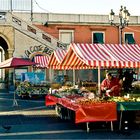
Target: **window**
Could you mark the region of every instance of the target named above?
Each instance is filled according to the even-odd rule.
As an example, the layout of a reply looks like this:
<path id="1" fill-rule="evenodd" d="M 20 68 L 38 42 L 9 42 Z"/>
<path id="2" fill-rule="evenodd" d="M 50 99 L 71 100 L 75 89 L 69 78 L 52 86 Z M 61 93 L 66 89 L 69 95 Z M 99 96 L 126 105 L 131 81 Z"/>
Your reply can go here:
<path id="1" fill-rule="evenodd" d="M 72 30 L 59 30 L 59 40 L 65 44 L 68 45 L 72 42 L 74 41 L 74 31 Z"/>
<path id="2" fill-rule="evenodd" d="M 102 32 L 93 32 L 92 37 L 93 35 L 92 40 L 93 43 L 98 43 L 103 44 L 104 42 L 104 33 Z"/>
<path id="3" fill-rule="evenodd" d="M 128 44 L 135 44 L 134 35 L 133 33 L 125 33 L 125 43 Z"/>

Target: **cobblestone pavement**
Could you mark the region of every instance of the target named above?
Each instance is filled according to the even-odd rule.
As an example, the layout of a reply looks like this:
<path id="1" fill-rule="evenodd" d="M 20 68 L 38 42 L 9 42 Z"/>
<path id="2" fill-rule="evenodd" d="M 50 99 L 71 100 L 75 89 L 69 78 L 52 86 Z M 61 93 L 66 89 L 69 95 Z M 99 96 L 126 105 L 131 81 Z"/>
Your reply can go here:
<path id="1" fill-rule="evenodd" d="M 55 110 L 54 107 L 46 107 L 45 104 L 45 99 L 21 99 L 18 97 L 16 97 L 17 103 L 18 101 L 18 106 L 13 106 L 13 95 L 14 94 L 10 93 L 5 92 L 7 93 L 0 93 L 0 139 L 140 139 L 140 133 L 139 129 L 135 129 L 130 131 L 130 133 L 124 134 L 117 131 L 113 131 L 113 132 L 110 131 L 110 127 L 103 128 L 97 129 L 99 128 L 95 127 L 95 123 L 90 123 L 90 131 L 88 134 L 86 131 L 86 124 L 75 124 L 75 123 L 68 120 L 62 120 L 55 114 Z M 7 133 L 2 126 L 3 125 L 9 125 L 11 126 L 11 130 Z"/>

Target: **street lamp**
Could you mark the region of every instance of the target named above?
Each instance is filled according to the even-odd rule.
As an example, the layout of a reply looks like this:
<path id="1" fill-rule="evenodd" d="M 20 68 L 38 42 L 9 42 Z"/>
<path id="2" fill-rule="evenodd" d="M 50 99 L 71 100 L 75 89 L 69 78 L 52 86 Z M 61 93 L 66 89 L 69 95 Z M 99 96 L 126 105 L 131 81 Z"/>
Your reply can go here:
<path id="1" fill-rule="evenodd" d="M 112 25 L 118 27 L 119 29 L 120 44 L 123 44 L 122 33 L 123 29 L 127 26 L 128 26 L 128 25 L 130 14 L 126 8 L 126 7 L 121 6 L 119 14 L 119 21 L 121 22 L 117 23 L 119 24 L 113 23 L 115 14 L 113 11 L 113 9 L 111 9 L 111 11 L 109 15 L 109 20 L 111 24 Z"/>

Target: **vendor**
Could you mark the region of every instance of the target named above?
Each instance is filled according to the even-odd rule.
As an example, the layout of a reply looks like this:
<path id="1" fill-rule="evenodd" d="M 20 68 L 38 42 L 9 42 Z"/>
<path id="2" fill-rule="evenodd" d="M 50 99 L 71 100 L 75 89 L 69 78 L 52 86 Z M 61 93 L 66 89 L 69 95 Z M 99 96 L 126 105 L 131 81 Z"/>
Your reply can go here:
<path id="1" fill-rule="evenodd" d="M 101 90 L 102 94 L 104 94 L 106 96 L 120 96 L 121 87 L 121 83 L 119 79 L 115 77 L 113 77 L 111 73 L 107 72 L 109 73 L 106 73 L 106 78 L 102 81 L 101 86 Z"/>
<path id="2" fill-rule="evenodd" d="M 124 72 L 123 83 L 124 92 L 128 92 L 132 90 L 132 83 L 134 79 L 133 76 L 134 72 L 131 70 L 132 71 L 127 70 Z"/>

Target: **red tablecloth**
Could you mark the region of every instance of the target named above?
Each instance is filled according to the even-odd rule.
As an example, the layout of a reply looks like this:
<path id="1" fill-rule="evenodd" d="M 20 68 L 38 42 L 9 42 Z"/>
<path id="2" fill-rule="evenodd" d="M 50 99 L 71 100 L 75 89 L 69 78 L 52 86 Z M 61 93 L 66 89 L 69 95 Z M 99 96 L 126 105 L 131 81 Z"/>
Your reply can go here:
<path id="1" fill-rule="evenodd" d="M 113 121 L 117 120 L 117 110 L 116 103 L 95 103 L 97 104 L 86 106 L 80 106 L 80 108 L 75 112 L 76 114 L 76 118 L 75 122 L 77 123 L 86 122 L 103 121 Z"/>
<path id="2" fill-rule="evenodd" d="M 48 106 L 52 105 L 56 105 L 57 102 L 58 104 L 58 99 L 60 99 L 56 97 L 51 95 L 47 95 L 45 98 L 45 105 Z"/>
<path id="3" fill-rule="evenodd" d="M 83 105 L 85 106 L 75 103 L 74 100 L 69 99 L 65 98 L 58 98 L 50 95 L 46 95 L 49 97 L 46 97 L 46 105 L 48 105 L 48 104 L 52 100 L 52 103 L 56 103 L 60 104 L 65 107 L 71 110 L 75 111 L 75 123 L 87 122 L 102 121 L 113 121 L 117 120 L 117 106 L 115 102 L 100 103 L 96 103 L 91 105 Z"/>

